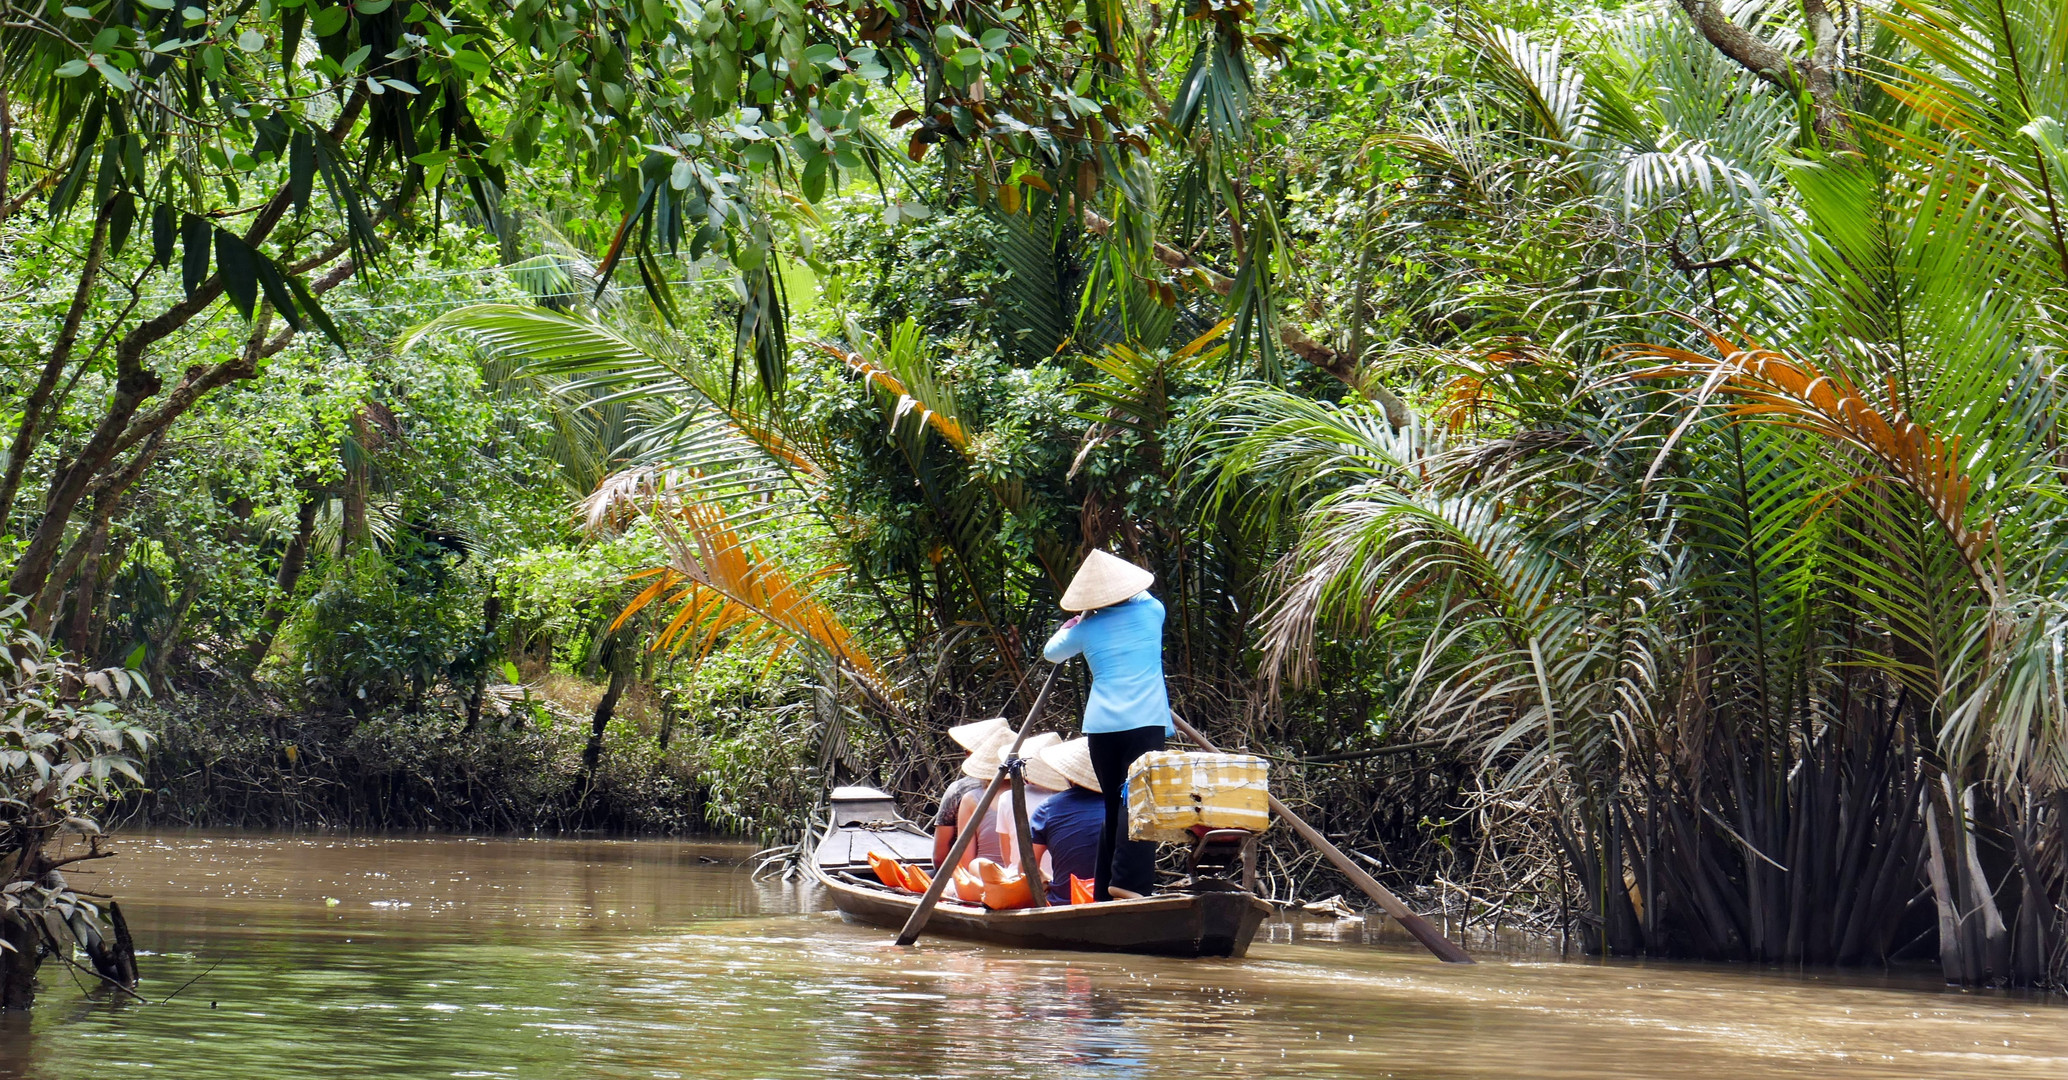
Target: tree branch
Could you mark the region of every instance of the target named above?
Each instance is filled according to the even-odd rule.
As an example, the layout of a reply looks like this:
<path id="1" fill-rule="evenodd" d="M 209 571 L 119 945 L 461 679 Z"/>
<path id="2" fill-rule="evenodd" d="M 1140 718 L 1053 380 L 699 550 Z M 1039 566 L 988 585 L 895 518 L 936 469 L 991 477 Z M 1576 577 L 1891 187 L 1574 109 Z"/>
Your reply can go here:
<path id="1" fill-rule="evenodd" d="M 1844 149 L 1853 147 L 1850 117 L 1837 87 L 1837 48 L 1840 31 L 1823 0 L 1803 0 L 1802 5 L 1812 44 L 1811 57 L 1797 59 L 1734 22 L 1716 0 L 1676 0 L 1701 33 L 1714 47 L 1746 70 L 1792 95 L 1808 89 L 1815 111 L 1814 126 L 1818 134 Z"/>
<path id="2" fill-rule="evenodd" d="M 92 846 L 90 851 L 86 853 L 53 860 L 45 860 L 43 864 L 44 872 L 85 861 L 111 857 L 117 853 L 110 851 L 102 851 L 96 846 Z"/>
<path id="3" fill-rule="evenodd" d="M 13 595 L 41 595 L 70 519 L 94 479 L 126 447 L 133 445 L 141 435 L 131 438 L 130 423 L 139 408 L 163 389 L 162 378 L 143 362 L 149 349 L 207 309 L 224 291 L 224 278 L 219 271 L 170 308 L 129 330 L 116 348 L 117 377 L 107 410 L 74 460 L 54 473 L 45 501 L 43 518 L 19 557 L 7 587 Z M 287 185 L 282 185 L 244 235 L 245 242 L 256 251 L 276 226 L 292 202 Z M 349 131 L 366 100 L 366 90 L 355 90 L 326 136 L 335 140 Z"/>
<path id="4" fill-rule="evenodd" d="M 8 194 L 14 159 L 14 130 L 10 98 L 4 86 L 0 86 L 0 221 L 4 221 L 10 208 Z"/>
<path id="5" fill-rule="evenodd" d="M 134 990 L 107 976 L 81 965 L 69 955 L 69 949 L 56 941 L 49 942 L 51 955 L 80 972 L 93 976 L 107 986 L 140 1002 L 150 1004 L 148 1000 Z"/>
<path id="6" fill-rule="evenodd" d="M 184 372 L 180 381 L 162 403 L 133 421 L 117 442 L 116 453 L 121 453 L 156 431 L 168 425 L 193 406 L 205 394 L 230 382 L 248 379 L 256 374 L 258 360 L 275 354 L 285 347 L 296 333 L 292 326 L 283 328 L 277 345 L 260 339 L 271 311 L 270 303 L 263 305 L 264 316 L 255 312 L 254 324 L 258 329 L 251 344 L 238 355 L 212 366 L 192 365 Z M 348 259 L 309 286 L 312 295 L 322 295 L 350 276 L 358 267 L 353 260 Z M 336 258 L 346 246 L 341 243 L 330 248 L 326 258 Z"/>
<path id="7" fill-rule="evenodd" d="M 76 345 L 86 311 L 90 307 L 105 255 L 109 223 L 108 211 L 104 205 L 96 214 L 91 238 L 73 297 L 37 382 L 22 407 L 22 416 L 0 485 L 0 531 L 4 531 L 29 457 L 40 437 L 40 418 Z"/>

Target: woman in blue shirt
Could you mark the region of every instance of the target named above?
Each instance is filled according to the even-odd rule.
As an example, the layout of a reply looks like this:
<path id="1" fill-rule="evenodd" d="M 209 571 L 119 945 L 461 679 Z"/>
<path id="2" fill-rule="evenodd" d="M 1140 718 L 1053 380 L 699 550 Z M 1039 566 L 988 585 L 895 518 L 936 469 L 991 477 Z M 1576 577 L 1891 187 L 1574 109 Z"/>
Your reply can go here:
<path id="1" fill-rule="evenodd" d="M 1154 844 L 1121 844 L 1122 790 L 1130 764 L 1143 754 L 1161 749 L 1173 732 L 1162 661 L 1163 605 L 1145 591 L 1154 583 L 1154 574 L 1105 552 L 1093 550 L 1080 567 L 1061 600 L 1063 609 L 1080 613 L 1063 624 L 1045 646 L 1044 657 L 1054 663 L 1083 654 L 1093 676 L 1083 724 L 1092 763 L 1106 807 L 1106 821 L 1100 840 L 1094 899 L 1109 900 L 1118 852 L 1125 887 L 1144 892 L 1153 882 Z"/>

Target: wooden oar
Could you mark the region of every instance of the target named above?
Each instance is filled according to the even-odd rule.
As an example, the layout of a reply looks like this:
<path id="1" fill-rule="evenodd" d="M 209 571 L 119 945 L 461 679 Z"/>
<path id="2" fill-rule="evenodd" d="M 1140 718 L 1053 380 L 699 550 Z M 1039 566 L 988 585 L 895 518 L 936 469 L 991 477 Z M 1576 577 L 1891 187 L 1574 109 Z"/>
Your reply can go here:
<path id="1" fill-rule="evenodd" d="M 1474 963 L 1469 955 L 1422 917 L 1408 909 L 1402 901 L 1358 866 L 1328 839 L 1288 808 L 1274 795 L 1269 795 L 1269 808 L 1284 820 L 1302 837 L 1439 959 L 1447 963 Z M 1213 744 L 1181 717 L 1173 716 L 1174 725 L 1184 735 L 1207 752 L 1219 752 Z"/>
<path id="2" fill-rule="evenodd" d="M 911 946 L 919 937 L 952 876 L 952 868 L 958 866 L 964 853 L 973 841 L 1005 780 L 1008 771 L 1001 769 L 985 788 L 971 821 L 971 828 L 960 831 L 946 856 L 944 865 L 937 867 L 932 882 L 896 939 L 898 946 Z M 1034 724 L 1041 715 L 1052 688 L 1061 670 L 1061 665 L 1054 665 L 1050 670 L 1025 720 L 1018 731 L 1012 744 L 1002 755 L 1006 760 L 1015 757 Z M 1031 849 L 1022 852 L 1023 865 L 1031 855 Z M 1038 877 L 1038 870 L 1030 882 Z"/>
<path id="3" fill-rule="evenodd" d="M 1023 768 L 1012 768 L 1010 779 L 1019 859 L 1022 874 L 1030 887 L 1033 907 L 1038 909 L 1047 907 L 1046 886 L 1038 862 L 1034 857 L 1030 823 L 1027 811 Z M 1008 758 L 1003 768 L 1013 765 L 1012 759 Z"/>

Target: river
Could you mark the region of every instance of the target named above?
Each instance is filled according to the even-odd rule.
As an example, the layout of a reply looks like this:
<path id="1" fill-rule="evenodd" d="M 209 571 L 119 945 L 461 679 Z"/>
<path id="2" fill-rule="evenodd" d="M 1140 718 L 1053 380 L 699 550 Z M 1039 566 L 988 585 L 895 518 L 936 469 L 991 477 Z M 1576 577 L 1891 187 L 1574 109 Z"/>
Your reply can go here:
<path id="1" fill-rule="evenodd" d="M 2068 1077 L 2068 1008 L 2039 997 L 1948 991 L 1919 976 L 1797 975 L 1708 966 L 1521 959 L 1447 968 L 1404 946 L 1363 944 L 1355 932 L 1273 925 L 1244 961 L 1182 961 L 1014 951 L 935 940 L 900 951 L 883 931 L 843 924 L 800 886 L 752 881 L 737 846 L 678 842 L 175 834 L 125 838 L 103 872 L 74 883 L 119 896 L 137 937 L 150 1005 L 86 998 L 61 969 L 46 964 L 41 1002 L 31 1015 L 0 1018 L 0 1076 L 41 1080 L 512 1077 L 568 1080 L 662 1077 L 1309 1077 L 1488 1078 L 2047 1077 Z"/>

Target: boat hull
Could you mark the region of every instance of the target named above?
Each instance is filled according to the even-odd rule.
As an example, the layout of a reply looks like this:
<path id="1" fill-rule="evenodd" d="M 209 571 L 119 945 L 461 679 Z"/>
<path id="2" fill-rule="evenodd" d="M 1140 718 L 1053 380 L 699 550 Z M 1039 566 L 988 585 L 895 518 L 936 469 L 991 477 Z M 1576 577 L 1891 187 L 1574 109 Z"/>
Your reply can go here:
<path id="1" fill-rule="evenodd" d="M 1245 891 L 1164 894 L 1092 905 L 1059 905 L 1041 909 L 993 911 L 945 900 L 937 904 L 927 923 L 926 933 L 1017 948 L 1119 952 L 1177 957 L 1243 957 L 1271 907 Z M 902 928 L 919 902 L 918 896 L 853 885 L 821 876 L 835 907 L 851 922 L 896 930 Z"/>

